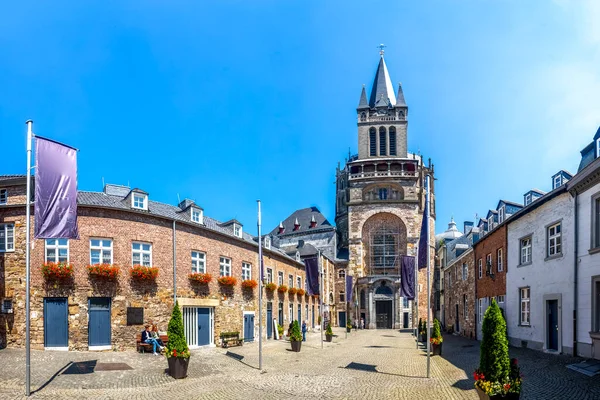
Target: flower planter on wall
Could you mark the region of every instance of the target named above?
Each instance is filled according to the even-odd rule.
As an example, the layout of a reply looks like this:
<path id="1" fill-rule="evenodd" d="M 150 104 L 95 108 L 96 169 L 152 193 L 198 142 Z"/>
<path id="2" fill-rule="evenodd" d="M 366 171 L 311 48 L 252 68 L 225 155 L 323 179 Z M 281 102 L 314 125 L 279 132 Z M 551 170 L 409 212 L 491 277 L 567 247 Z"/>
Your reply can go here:
<path id="1" fill-rule="evenodd" d="M 228 276 L 223 276 L 218 278 L 218 283 L 223 286 L 226 287 L 231 287 L 231 288 L 236 285 L 237 281 L 238 280 L 234 277 Z"/>
<path id="2" fill-rule="evenodd" d="M 212 277 L 211 274 L 205 273 L 189 273 L 188 278 L 191 282 L 196 284 L 207 285 L 212 281 Z"/>
<path id="3" fill-rule="evenodd" d="M 242 287 L 243 288 L 247 290 L 252 290 L 258 287 L 258 283 L 256 280 L 250 279 L 248 280 L 244 280 L 241 285 Z"/>
<path id="4" fill-rule="evenodd" d="M 280 285 L 277 290 L 278 290 L 279 293 L 283 294 L 287 292 L 288 291 L 288 287 L 285 285 Z"/>
<path id="5" fill-rule="evenodd" d="M 116 280 L 120 273 L 120 267 L 116 265 L 106 264 L 96 264 L 92 265 L 88 265 L 88 273 L 90 278 L 110 280 Z"/>
<path id="6" fill-rule="evenodd" d="M 138 265 L 134 265 L 130 271 L 130 276 L 135 279 L 142 281 L 152 281 L 156 279 L 159 271 L 158 267 L 144 266 Z"/>
<path id="7" fill-rule="evenodd" d="M 72 264 L 68 263 L 61 262 L 57 263 L 49 262 L 51 263 L 44 263 L 42 266 L 42 274 L 46 280 L 68 280 L 73 278 L 73 268 Z"/>

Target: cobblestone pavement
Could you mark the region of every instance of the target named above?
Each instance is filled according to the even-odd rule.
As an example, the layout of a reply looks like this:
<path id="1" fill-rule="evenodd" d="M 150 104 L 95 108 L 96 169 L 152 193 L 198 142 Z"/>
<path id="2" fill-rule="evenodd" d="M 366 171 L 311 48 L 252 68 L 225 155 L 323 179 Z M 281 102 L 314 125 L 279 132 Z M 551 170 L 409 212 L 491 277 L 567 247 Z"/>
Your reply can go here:
<path id="1" fill-rule="evenodd" d="M 388 330 L 352 332 L 346 340 L 344 330 L 338 330 L 332 343 L 325 343 L 322 351 L 319 333 L 310 334 L 300 353 L 291 352 L 289 343 L 282 341 L 267 341 L 264 346 L 263 359 L 263 372 L 258 370 L 258 342 L 228 349 L 210 348 L 193 350 L 187 379 L 176 381 L 165 374 L 166 362 L 165 358 L 131 352 L 32 352 L 32 386 L 34 399 L 82 398 L 113 399 L 236 399 L 240 398 L 277 399 L 288 397 L 312 399 L 477 399 L 471 374 L 478 364 L 479 354 L 478 342 L 451 336 L 445 336 L 443 356 L 431 358 L 431 379 L 426 378 L 426 359 L 423 349 L 417 349 L 411 333 Z M 525 377 L 523 399 L 600 399 L 600 379 L 587 377 L 566 369 L 565 365 L 575 360 L 567 357 L 549 355 L 524 349 L 511 349 L 511 356 L 518 357 Z M 23 399 L 24 381 L 24 354 L 23 350 L 5 349 L 0 352 L 0 399 Z M 99 371 L 70 375 L 72 361 L 73 362 L 125 363 L 134 369 L 121 371 Z"/>

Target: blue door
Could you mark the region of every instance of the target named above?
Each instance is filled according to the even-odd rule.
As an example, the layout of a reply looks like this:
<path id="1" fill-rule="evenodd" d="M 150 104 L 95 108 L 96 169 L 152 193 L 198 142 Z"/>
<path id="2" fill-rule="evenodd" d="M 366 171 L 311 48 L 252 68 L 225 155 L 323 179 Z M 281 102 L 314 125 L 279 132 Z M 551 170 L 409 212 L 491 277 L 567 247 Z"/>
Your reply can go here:
<path id="1" fill-rule="evenodd" d="M 198 346 L 209 345 L 211 341 L 210 339 L 211 331 L 211 327 L 210 308 L 198 308 Z"/>
<path id="2" fill-rule="evenodd" d="M 88 337 L 88 342 L 89 346 L 111 346 L 111 309 L 110 311 L 111 302 L 111 298 L 89 298 L 89 314 Z"/>
<path id="3" fill-rule="evenodd" d="M 346 312 L 339 312 L 339 326 L 341 327 L 345 327 L 346 325 Z"/>
<path id="4" fill-rule="evenodd" d="M 254 340 L 254 315 L 252 314 L 244 314 L 244 341 L 246 342 L 250 342 Z"/>
<path id="5" fill-rule="evenodd" d="M 268 339 L 272 338 L 273 330 L 272 310 L 272 302 L 268 302 L 267 305 L 267 337 Z"/>
<path id="6" fill-rule="evenodd" d="M 44 298 L 44 347 L 68 347 L 68 307 L 67 298 Z"/>

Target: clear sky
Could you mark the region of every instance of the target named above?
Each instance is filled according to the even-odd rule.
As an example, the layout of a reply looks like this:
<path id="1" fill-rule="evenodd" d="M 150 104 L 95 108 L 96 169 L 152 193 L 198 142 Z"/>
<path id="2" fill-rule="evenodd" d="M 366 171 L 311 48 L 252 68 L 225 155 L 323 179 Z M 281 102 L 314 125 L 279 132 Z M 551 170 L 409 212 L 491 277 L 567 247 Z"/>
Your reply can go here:
<path id="1" fill-rule="evenodd" d="M 590 142 L 600 122 L 600 2 L 559 0 L 335 1 L 278 0 L 264 1 L 46 1 L 7 2 L 0 7 L 0 174 L 25 173 L 25 119 L 33 118 L 35 132 L 79 148 L 79 189 L 102 191 L 102 181 L 139 187 L 149 192 L 152 200 L 176 204 L 178 195 L 196 200 L 209 216 L 221 220 L 238 218 L 249 232 L 256 233 L 256 199 L 262 198 L 264 231 L 269 231 L 296 209 L 317 205 L 333 223 L 335 166 L 357 148 L 356 109 L 362 84 L 371 84 L 378 61 L 377 43 L 386 43 L 386 59 L 394 85 L 401 81 L 409 108 L 409 150 L 433 158 L 437 180 L 437 231 L 443 231 L 452 214 L 458 223 L 494 208 L 500 198 L 521 202 L 523 193 L 533 187 L 549 191 L 552 174 L 562 168 L 576 173 L 580 150 Z"/>

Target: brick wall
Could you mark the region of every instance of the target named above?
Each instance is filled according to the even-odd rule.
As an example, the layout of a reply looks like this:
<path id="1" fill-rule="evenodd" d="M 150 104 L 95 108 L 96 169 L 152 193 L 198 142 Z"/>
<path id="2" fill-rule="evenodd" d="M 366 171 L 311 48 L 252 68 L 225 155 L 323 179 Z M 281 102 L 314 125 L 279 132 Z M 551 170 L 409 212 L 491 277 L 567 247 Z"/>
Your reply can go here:
<path id="1" fill-rule="evenodd" d="M 452 326 L 455 332 L 457 330 L 457 321 L 459 326 L 458 333 L 469 338 L 474 338 L 476 333 L 475 330 L 475 273 L 474 254 L 472 249 L 469 249 L 459 257 L 453 260 L 446 267 L 444 271 L 444 282 L 445 288 L 444 292 L 445 322 L 446 329 Z M 463 281 L 463 264 L 467 264 L 467 279 Z M 467 301 L 467 311 L 465 315 L 464 304 L 465 296 Z M 456 310 L 458 304 L 458 316 Z"/>
<path id="2" fill-rule="evenodd" d="M 506 261 L 506 224 L 502 224 L 490 233 L 487 234 L 474 245 L 474 251 L 476 263 L 476 269 L 478 260 L 481 259 L 483 269 L 481 278 L 477 277 L 476 283 L 477 291 L 477 299 L 487 297 L 493 297 L 506 294 L 506 272 L 507 268 Z M 486 257 L 491 254 L 492 264 L 492 272 L 494 275 L 494 279 L 486 274 Z M 502 271 L 498 271 L 498 250 L 501 249 L 502 255 Z"/>

